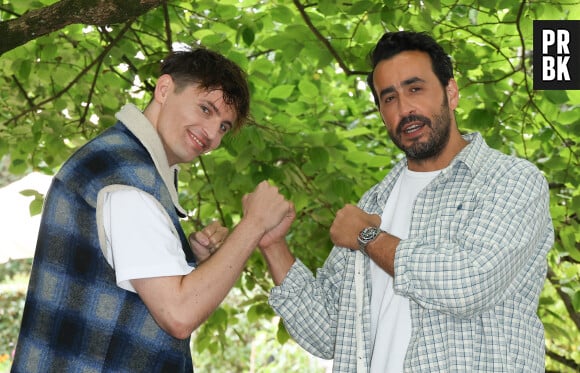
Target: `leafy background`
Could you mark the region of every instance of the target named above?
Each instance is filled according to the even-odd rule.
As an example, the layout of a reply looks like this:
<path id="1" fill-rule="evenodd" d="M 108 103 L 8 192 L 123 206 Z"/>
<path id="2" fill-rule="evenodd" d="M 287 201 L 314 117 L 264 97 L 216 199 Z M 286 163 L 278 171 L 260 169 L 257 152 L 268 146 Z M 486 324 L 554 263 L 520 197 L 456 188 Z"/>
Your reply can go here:
<path id="1" fill-rule="evenodd" d="M 580 20 L 580 9 L 578 0 L 544 1 L 487 0 L 379 1 L 281 1 L 236 0 L 164 1 L 1 0 L 0 15 L 0 152 L 6 165 L 1 171 L 3 185 L 32 171 L 53 174 L 73 150 L 115 122 L 114 114 L 126 101 L 145 108 L 154 85 L 158 63 L 170 49 L 199 44 L 217 50 L 239 63 L 247 71 L 251 85 L 253 125 L 225 139 L 221 148 L 182 168 L 180 183 L 181 200 L 190 213 L 184 224 L 186 231 L 196 230 L 216 218 L 231 227 L 239 220 L 240 198 L 264 178 L 274 182 L 295 203 L 298 215 L 289 238 L 293 252 L 313 270 L 322 264 L 332 246 L 327 233 L 335 212 L 346 203 L 355 203 L 365 190 L 384 176 L 401 155 L 389 140 L 364 81 L 369 69 L 366 55 L 383 32 L 404 29 L 430 32 L 453 57 L 461 99 L 456 115 L 462 131 L 480 131 L 493 148 L 531 160 L 543 171 L 549 181 L 556 242 L 548 257 L 549 269 L 538 312 L 546 328 L 547 371 L 580 371 L 580 227 L 580 106 L 580 91 L 534 91 L 532 82 L 533 20 Z M 232 367 L 224 371 L 252 371 L 251 353 L 244 349 L 260 328 L 266 330 L 268 347 L 288 352 L 293 343 L 266 303 L 272 283 L 260 254 L 252 256 L 232 295 L 195 334 L 193 346 L 197 365 L 221 363 Z M 16 334 L 18 319 L 5 316 L 19 310 L 22 302 L 3 291 L 2 321 Z M 43 196 L 35 193 L 30 212 L 39 213 Z M 15 340 L 1 333 L 5 354 L 9 354 Z M 261 362 L 259 371 L 277 371 L 271 359 Z M 289 361 L 305 361 L 298 349 L 289 354 Z"/>

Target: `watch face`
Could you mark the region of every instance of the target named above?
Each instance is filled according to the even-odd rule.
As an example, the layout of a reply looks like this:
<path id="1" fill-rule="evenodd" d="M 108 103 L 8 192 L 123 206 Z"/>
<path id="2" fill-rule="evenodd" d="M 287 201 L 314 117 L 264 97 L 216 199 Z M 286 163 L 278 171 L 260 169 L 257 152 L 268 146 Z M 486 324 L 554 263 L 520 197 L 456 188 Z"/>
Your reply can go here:
<path id="1" fill-rule="evenodd" d="M 378 235 L 379 229 L 375 227 L 367 227 L 362 230 L 359 235 L 359 239 L 364 242 L 368 242 L 372 240 Z"/>

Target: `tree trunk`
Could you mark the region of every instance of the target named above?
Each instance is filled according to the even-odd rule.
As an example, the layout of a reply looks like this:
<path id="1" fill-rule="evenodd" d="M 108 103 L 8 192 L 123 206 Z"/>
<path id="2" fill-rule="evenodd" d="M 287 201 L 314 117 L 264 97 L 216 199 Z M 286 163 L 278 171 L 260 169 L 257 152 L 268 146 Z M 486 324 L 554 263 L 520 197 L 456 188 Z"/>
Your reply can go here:
<path id="1" fill-rule="evenodd" d="M 0 22 L 0 55 L 39 37 L 61 29 L 71 24 L 82 24 L 100 26 L 122 23 L 128 20 L 135 18 L 164 3 L 167 0 L 62 0 L 54 4 L 43 8 L 28 11 L 19 17 L 6 21 Z"/>

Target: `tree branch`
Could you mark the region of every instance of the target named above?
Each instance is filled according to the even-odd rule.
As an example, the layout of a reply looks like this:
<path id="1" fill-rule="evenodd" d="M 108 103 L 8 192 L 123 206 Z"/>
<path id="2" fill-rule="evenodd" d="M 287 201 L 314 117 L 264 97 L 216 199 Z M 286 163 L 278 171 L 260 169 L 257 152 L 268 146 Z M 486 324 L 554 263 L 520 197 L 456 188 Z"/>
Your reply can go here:
<path id="1" fill-rule="evenodd" d="M 71 24 L 80 24 L 101 26 L 122 23 L 129 19 L 135 18 L 166 2 L 166 0 L 99 0 L 93 1 L 71 0 L 63 0 L 46 7 L 29 11 L 18 17 L 0 23 L 0 56 L 5 53 L 32 40 L 58 30 Z"/>
<path id="2" fill-rule="evenodd" d="M 571 298 L 568 294 L 561 290 L 558 280 L 556 275 L 551 268 L 548 267 L 548 274 L 547 278 L 554 287 L 560 298 L 561 298 L 572 321 L 576 325 L 576 329 L 580 331 L 580 313 L 576 312 L 573 306 Z"/>
<path id="3" fill-rule="evenodd" d="M 220 216 L 220 220 L 222 225 L 225 226 L 226 224 L 225 214 L 224 213 L 215 191 L 214 185 L 211 180 L 210 177 L 203 160 L 203 156 L 199 155 L 198 159 L 202 168 L 204 175 L 211 189 L 211 192 L 215 202 L 216 208 Z"/>
<path id="4" fill-rule="evenodd" d="M 16 84 L 19 90 L 25 98 L 30 107 L 34 107 L 34 103 L 32 99 L 28 96 L 28 94 L 26 90 L 15 75 L 12 75 L 12 78 Z"/>
<path id="5" fill-rule="evenodd" d="M 319 31 L 314 25 L 309 17 L 306 13 L 305 6 L 301 4 L 299 0 L 292 0 L 301 15 L 303 19 L 309 28 L 316 37 L 325 47 L 332 55 L 341 68 L 347 76 L 354 75 L 367 75 L 369 71 L 354 71 L 349 68 L 338 53 L 331 44 Z"/>
<path id="6" fill-rule="evenodd" d="M 56 99 L 61 96 L 77 83 L 79 79 L 83 76 L 98 63 L 102 61 L 103 57 L 109 53 L 110 51 L 129 29 L 131 25 L 131 22 L 128 22 L 120 31 L 116 37 L 113 42 L 106 46 L 98 57 L 88 65 L 68 84 L 60 91 L 54 93 L 54 95 L 36 104 L 28 110 L 20 112 L 19 114 L 12 117 L 6 122 L 2 125 L 8 126 L 12 122 L 16 124 L 20 118 L 28 114 L 29 113 L 39 109 L 44 105 Z"/>
<path id="7" fill-rule="evenodd" d="M 172 44 L 173 46 L 173 40 L 171 28 L 171 20 L 170 18 L 168 9 L 167 4 L 163 4 L 163 12 L 165 24 L 166 43 L 166 47 L 168 51 L 172 51 L 173 49 Z"/>
<path id="8" fill-rule="evenodd" d="M 89 113 L 89 109 L 92 102 L 92 98 L 95 91 L 95 89 L 103 61 L 105 55 L 100 55 L 98 59 L 97 66 L 96 66 L 90 89 L 88 93 L 88 96 L 86 100 L 86 104 L 83 110 L 79 120 L 79 126 L 83 126 Z"/>
<path id="9" fill-rule="evenodd" d="M 580 369 L 580 365 L 578 364 L 573 360 L 560 355 L 552 351 L 548 350 L 546 350 L 546 355 L 551 358 L 551 359 L 560 363 L 568 367 L 574 369 L 572 370 L 577 371 Z M 550 371 L 545 371 L 548 372 Z"/>

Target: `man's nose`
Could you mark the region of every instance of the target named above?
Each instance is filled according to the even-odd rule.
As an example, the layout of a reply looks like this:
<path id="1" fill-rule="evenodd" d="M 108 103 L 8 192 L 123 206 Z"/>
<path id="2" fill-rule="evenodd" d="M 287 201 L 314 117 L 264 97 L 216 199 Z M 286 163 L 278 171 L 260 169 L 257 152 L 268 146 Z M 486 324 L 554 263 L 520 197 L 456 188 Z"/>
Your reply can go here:
<path id="1" fill-rule="evenodd" d="M 220 144 L 221 140 L 221 138 L 223 135 L 220 129 L 221 129 L 221 122 L 213 122 L 206 126 L 204 130 L 205 134 L 206 135 L 209 142 L 208 145 L 208 150 L 212 150 L 216 148 Z"/>
<path id="2" fill-rule="evenodd" d="M 408 97 L 404 95 L 400 95 L 398 100 L 399 112 L 399 113 L 402 119 L 403 118 L 409 115 L 417 113 L 416 112 L 416 108 L 414 102 Z"/>
<path id="3" fill-rule="evenodd" d="M 212 142 L 217 138 L 219 137 L 220 133 L 221 123 L 218 121 L 212 121 L 209 126 L 206 127 L 205 130 L 208 137 Z"/>

